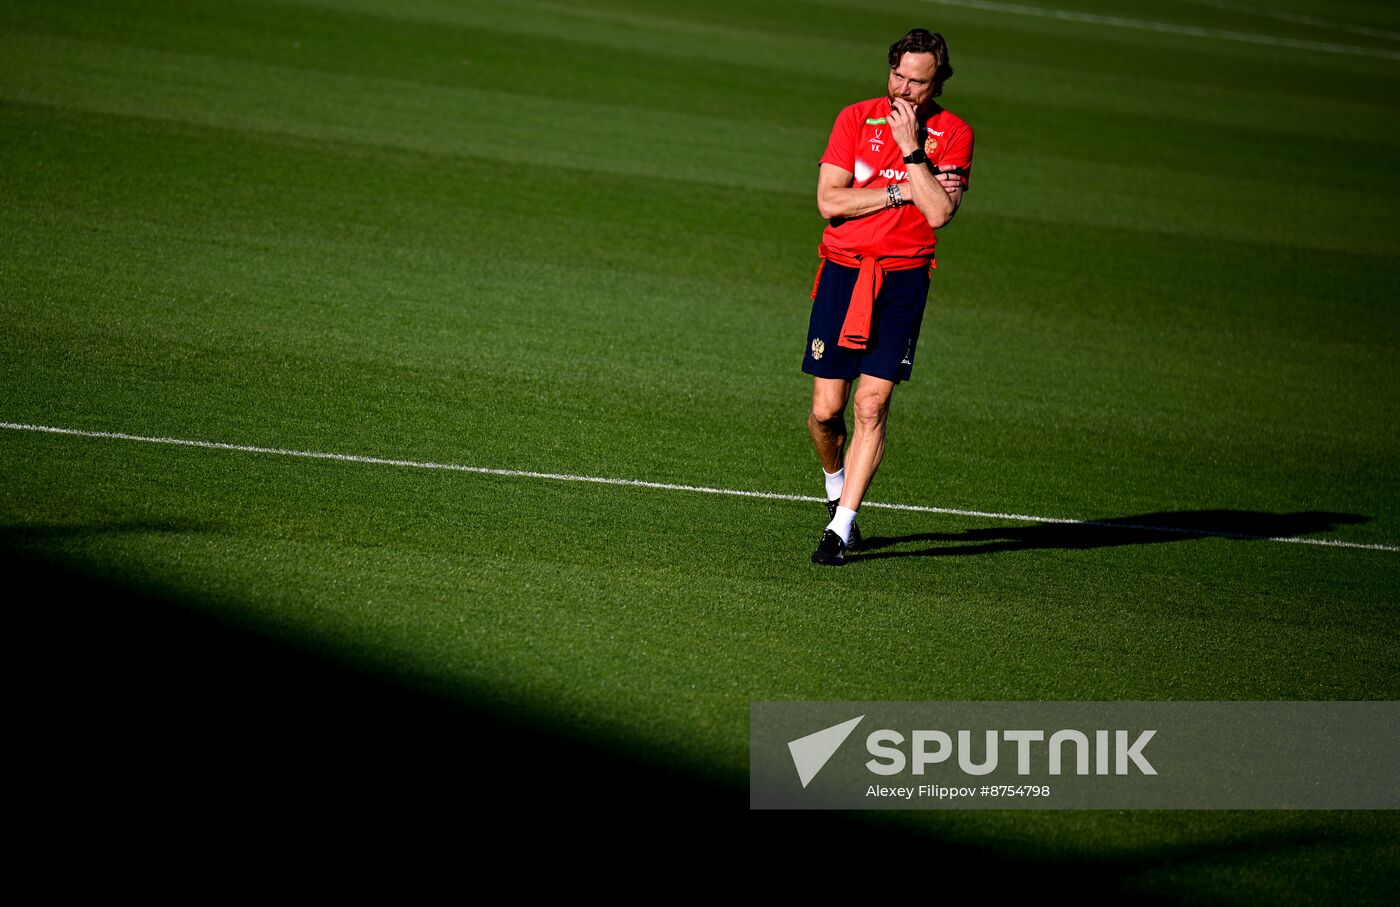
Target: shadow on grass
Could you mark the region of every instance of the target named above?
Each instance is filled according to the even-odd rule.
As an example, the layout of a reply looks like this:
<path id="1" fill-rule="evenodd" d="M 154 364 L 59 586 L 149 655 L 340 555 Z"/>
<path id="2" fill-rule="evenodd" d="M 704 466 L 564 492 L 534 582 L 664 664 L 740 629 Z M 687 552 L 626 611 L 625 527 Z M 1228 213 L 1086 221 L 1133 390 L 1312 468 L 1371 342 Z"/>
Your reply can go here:
<path id="1" fill-rule="evenodd" d="M 848 556 L 849 562 L 901 557 L 941 557 L 1045 549 L 1083 549 L 1174 542 L 1211 537 L 1251 541 L 1279 538 L 1294 538 L 1368 521 L 1369 517 L 1353 514 L 1311 511 L 1285 514 L 1231 510 L 1161 512 L 1073 523 L 1039 523 L 1029 526 L 1002 526 L 967 530 L 957 533 L 923 533 L 897 537 L 867 537 L 859 551 Z M 895 546 L 934 541 L 939 544 L 914 550 L 886 550 Z"/>
<path id="2" fill-rule="evenodd" d="M 600 739 L 566 720 L 438 692 L 370 668 L 341 653 L 214 616 L 222 603 L 192 601 L 174 590 L 134 588 L 79 565 L 1 553 L 12 591 L 7 614 L 17 724 L 8 728 L 13 769 L 28 802 L 10 802 L 10 822 L 38 839 L 96 835 L 108 855 L 157 851 L 163 861 L 192 850 L 237 862 L 248 846 L 299 856 L 304 848 L 345 847 L 383 854 L 421 845 L 433 852 L 454 851 L 471 879 L 506 878 L 530 889 L 586 884 L 633 891 L 644 873 L 658 872 L 686 890 L 805 890 L 866 895 L 890 886 L 926 885 L 944 895 L 1039 897 L 1061 890 L 1092 900 L 1128 894 L 1153 904 L 1152 874 L 1212 864 L 1226 845 L 1191 837 L 1190 845 L 1094 856 L 1067 855 L 1050 840 L 1035 844 L 980 839 L 934 817 L 916 827 L 896 815 L 748 811 L 746 778 L 711 778 L 625 739 Z M 1230 842 L 1230 851 L 1285 855 L 1336 840 L 1336 830 L 1305 821 L 1300 828 Z"/>

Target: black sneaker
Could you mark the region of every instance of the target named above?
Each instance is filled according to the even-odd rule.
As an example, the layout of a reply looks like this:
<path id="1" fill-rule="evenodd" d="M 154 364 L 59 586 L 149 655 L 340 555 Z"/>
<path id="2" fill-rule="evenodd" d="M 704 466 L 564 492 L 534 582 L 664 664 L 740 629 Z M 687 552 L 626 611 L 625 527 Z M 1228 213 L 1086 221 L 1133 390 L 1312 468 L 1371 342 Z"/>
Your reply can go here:
<path id="1" fill-rule="evenodd" d="M 847 543 L 843 542 L 838 534 L 831 530 L 825 530 L 811 559 L 813 563 L 831 566 L 843 566 L 846 560 L 845 556 L 847 548 Z"/>
<path id="2" fill-rule="evenodd" d="M 861 546 L 863 538 L 856 520 L 853 520 L 851 525 L 849 534 L 850 538 L 847 544 L 847 550 L 852 551 L 858 550 Z M 839 505 L 839 499 L 837 500 L 828 500 L 826 503 L 829 520 L 834 518 L 836 509 Z"/>

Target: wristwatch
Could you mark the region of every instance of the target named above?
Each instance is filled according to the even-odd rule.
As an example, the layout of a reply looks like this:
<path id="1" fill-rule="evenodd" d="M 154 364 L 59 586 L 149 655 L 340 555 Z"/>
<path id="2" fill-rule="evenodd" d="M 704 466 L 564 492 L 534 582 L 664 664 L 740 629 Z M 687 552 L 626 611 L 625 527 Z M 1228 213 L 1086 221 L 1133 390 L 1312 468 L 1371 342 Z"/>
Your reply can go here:
<path id="1" fill-rule="evenodd" d="M 927 154 L 923 148 L 918 148 L 903 157 L 903 161 L 907 164 L 928 164 Z"/>

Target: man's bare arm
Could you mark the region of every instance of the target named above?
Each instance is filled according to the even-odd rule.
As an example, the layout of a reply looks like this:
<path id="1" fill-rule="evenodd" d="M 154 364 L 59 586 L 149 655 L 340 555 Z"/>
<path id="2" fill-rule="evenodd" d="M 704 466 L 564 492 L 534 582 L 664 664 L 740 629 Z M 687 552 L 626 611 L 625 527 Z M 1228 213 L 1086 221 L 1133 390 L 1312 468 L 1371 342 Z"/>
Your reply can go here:
<path id="1" fill-rule="evenodd" d="M 937 229 L 944 226 L 953 219 L 960 205 L 962 197 L 962 182 L 953 165 L 943 165 L 936 167 L 931 162 L 927 165 L 910 165 L 911 180 L 915 171 L 922 171 L 930 174 L 934 180 L 935 194 L 939 192 L 945 194 L 952 209 L 946 209 L 941 205 L 931 206 L 936 215 L 941 215 L 941 220 L 931 215 L 924 205 L 919 205 L 920 212 L 924 214 L 932 228 Z M 915 205 L 919 204 L 919 197 L 915 194 Z"/>
<path id="2" fill-rule="evenodd" d="M 961 184 L 956 176 L 926 165 L 916 164 L 908 166 L 908 185 L 914 203 L 932 228 L 937 229 L 947 224 L 956 212 L 961 200 Z M 918 136 L 918 123 L 915 107 L 900 97 L 894 101 L 889 118 L 892 134 L 902 153 L 908 155 L 920 147 Z"/>
<path id="3" fill-rule="evenodd" d="M 851 185 L 854 181 L 853 174 L 833 164 L 821 163 L 820 168 L 817 197 L 818 209 L 824 219 L 856 217 L 877 212 L 887 207 L 889 199 L 885 188 L 856 188 Z"/>

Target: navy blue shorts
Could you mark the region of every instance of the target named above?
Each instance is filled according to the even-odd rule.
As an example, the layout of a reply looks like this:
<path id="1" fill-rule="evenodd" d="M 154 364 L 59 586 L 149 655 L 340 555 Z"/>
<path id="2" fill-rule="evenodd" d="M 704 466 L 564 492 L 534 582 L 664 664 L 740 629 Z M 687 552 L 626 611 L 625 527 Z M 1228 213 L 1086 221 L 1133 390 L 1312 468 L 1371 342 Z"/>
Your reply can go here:
<path id="1" fill-rule="evenodd" d="M 865 350 L 853 350 L 837 345 L 859 270 L 825 260 L 822 266 L 814 297 L 802 370 L 815 377 L 853 380 L 862 373 L 899 383 L 910 377 L 930 282 L 928 269 L 922 267 L 885 273 L 880 293 L 874 304 L 869 341 Z"/>

